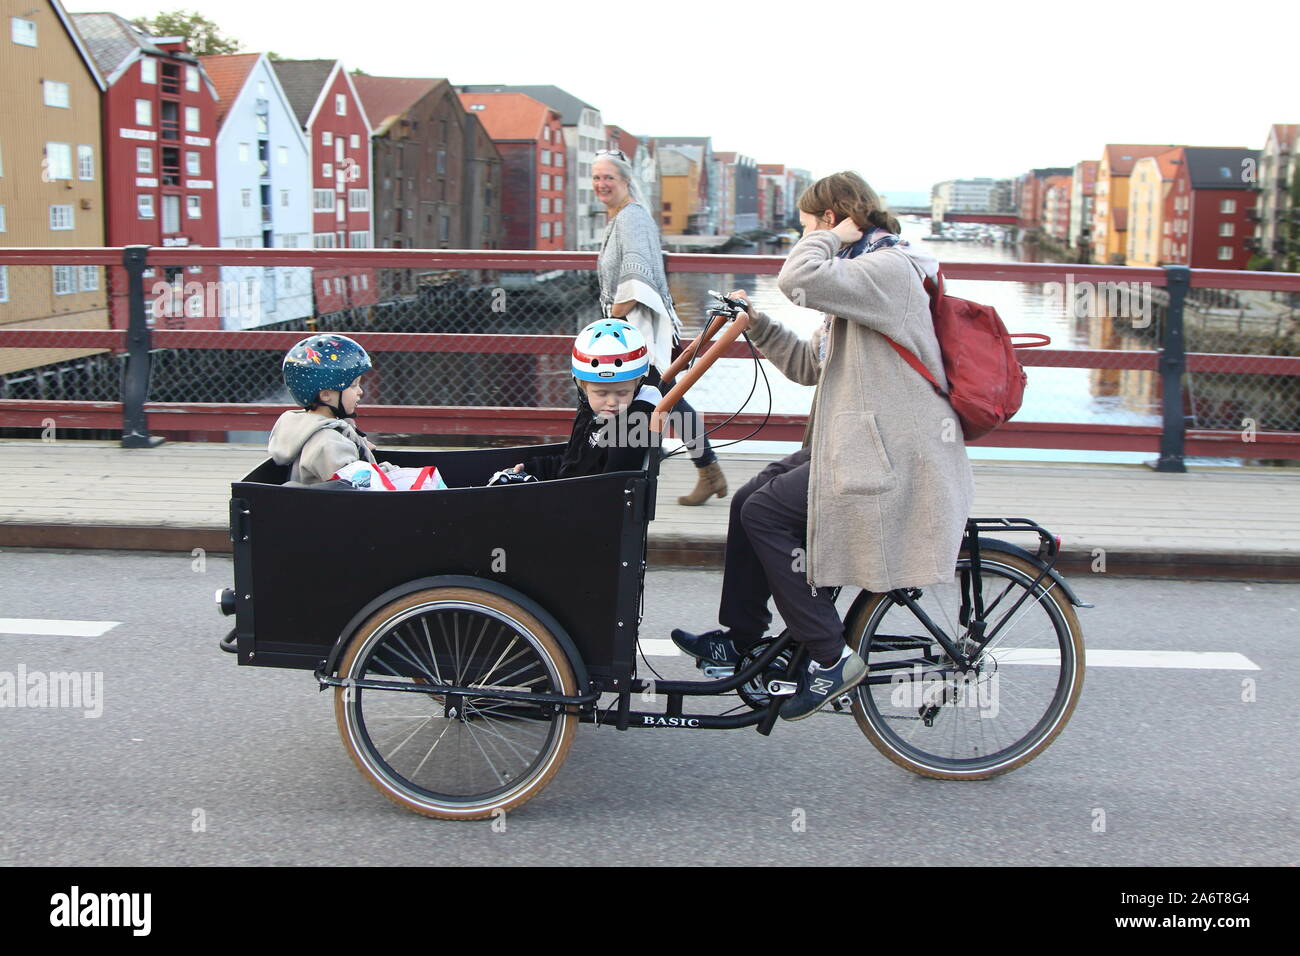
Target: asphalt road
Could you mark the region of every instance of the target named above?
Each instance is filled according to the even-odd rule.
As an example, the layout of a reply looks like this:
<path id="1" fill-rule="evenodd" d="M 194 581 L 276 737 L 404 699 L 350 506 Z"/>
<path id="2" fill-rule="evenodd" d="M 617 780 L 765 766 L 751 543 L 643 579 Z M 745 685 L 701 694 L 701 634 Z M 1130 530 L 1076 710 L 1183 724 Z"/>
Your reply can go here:
<path id="1" fill-rule="evenodd" d="M 212 591 L 230 583 L 230 562 L 213 556 L 199 572 L 188 554 L 0 551 L 0 618 L 120 621 L 104 635 L 77 637 L 0 633 L 0 670 L 102 672 L 103 716 L 88 719 L 80 709 L 0 707 L 0 865 L 571 864 L 885 864 L 1294 865 L 1297 861 L 1296 637 L 1300 634 L 1300 585 L 1136 580 L 1094 575 L 1073 583 L 1097 608 L 1079 611 L 1088 649 L 1237 651 L 1260 668 L 1252 671 L 1089 665 L 1081 703 L 1062 735 L 1037 761 L 988 782 L 940 782 L 909 774 L 879 755 L 848 716 L 821 715 L 761 737 L 751 729 L 717 732 L 616 730 L 582 725 L 565 765 L 545 792 L 498 824 L 439 822 L 397 809 L 360 776 L 337 738 L 331 700 L 304 671 L 239 667 L 215 645 L 228 626 L 212 606 Z M 665 637 L 672 626 L 710 628 L 721 579 L 719 572 L 651 572 L 642 637 Z M 683 658 L 654 658 L 664 676 L 696 677 Z"/>

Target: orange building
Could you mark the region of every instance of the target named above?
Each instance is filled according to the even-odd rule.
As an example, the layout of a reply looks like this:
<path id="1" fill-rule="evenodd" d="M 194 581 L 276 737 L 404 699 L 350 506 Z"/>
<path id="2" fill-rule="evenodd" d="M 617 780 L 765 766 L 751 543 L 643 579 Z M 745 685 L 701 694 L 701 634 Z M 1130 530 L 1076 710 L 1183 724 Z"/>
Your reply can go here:
<path id="1" fill-rule="evenodd" d="M 1095 187 L 1092 237 L 1094 262 L 1105 264 L 1124 264 L 1127 253 L 1129 178 L 1138 159 L 1155 156 L 1175 148 L 1176 144 L 1154 145 L 1108 144 L 1099 163 Z"/>

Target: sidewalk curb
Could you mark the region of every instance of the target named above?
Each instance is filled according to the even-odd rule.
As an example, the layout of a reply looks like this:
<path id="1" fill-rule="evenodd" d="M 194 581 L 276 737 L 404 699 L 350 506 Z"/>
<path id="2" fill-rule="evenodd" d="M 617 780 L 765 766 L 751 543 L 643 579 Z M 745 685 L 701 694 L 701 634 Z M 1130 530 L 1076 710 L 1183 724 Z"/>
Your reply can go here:
<path id="1" fill-rule="evenodd" d="M 1300 554 L 1105 549 L 1105 572 L 1092 570 L 1096 559 L 1091 549 L 1081 546 L 1063 551 L 1056 567 L 1077 585 L 1096 573 L 1122 577 L 1196 578 L 1273 581 L 1300 581 Z M 0 548 L 29 548 L 63 550 L 128 550 L 189 552 L 197 548 L 216 554 L 229 554 L 232 548 L 227 530 L 219 528 L 151 527 L 102 525 L 24 524 L 0 523 Z M 726 542 L 721 538 L 650 535 L 648 561 L 651 568 L 721 569 Z"/>

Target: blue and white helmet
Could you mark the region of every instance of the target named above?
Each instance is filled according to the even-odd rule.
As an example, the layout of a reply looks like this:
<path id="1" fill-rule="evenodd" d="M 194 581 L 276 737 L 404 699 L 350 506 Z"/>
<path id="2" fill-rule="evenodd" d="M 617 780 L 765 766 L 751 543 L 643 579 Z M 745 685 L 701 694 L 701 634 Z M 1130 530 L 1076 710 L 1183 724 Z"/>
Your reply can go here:
<path id="1" fill-rule="evenodd" d="M 576 337 L 572 353 L 572 372 L 577 380 L 591 382 L 621 382 L 639 379 L 648 373 L 649 365 L 648 349 L 642 334 L 635 326 L 621 319 L 602 319 L 587 325 Z"/>

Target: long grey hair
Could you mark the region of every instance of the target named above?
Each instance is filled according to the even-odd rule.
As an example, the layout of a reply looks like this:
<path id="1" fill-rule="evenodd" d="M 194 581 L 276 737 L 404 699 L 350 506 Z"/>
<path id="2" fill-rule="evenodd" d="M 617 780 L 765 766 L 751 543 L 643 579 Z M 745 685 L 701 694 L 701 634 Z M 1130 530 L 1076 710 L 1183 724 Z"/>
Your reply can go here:
<path id="1" fill-rule="evenodd" d="M 595 162 L 607 162 L 615 168 L 618 174 L 628 186 L 629 194 L 632 200 L 645 206 L 646 202 L 642 188 L 629 161 L 622 157 L 622 153 L 605 152 L 595 156 L 593 163 L 593 171 Z"/>

